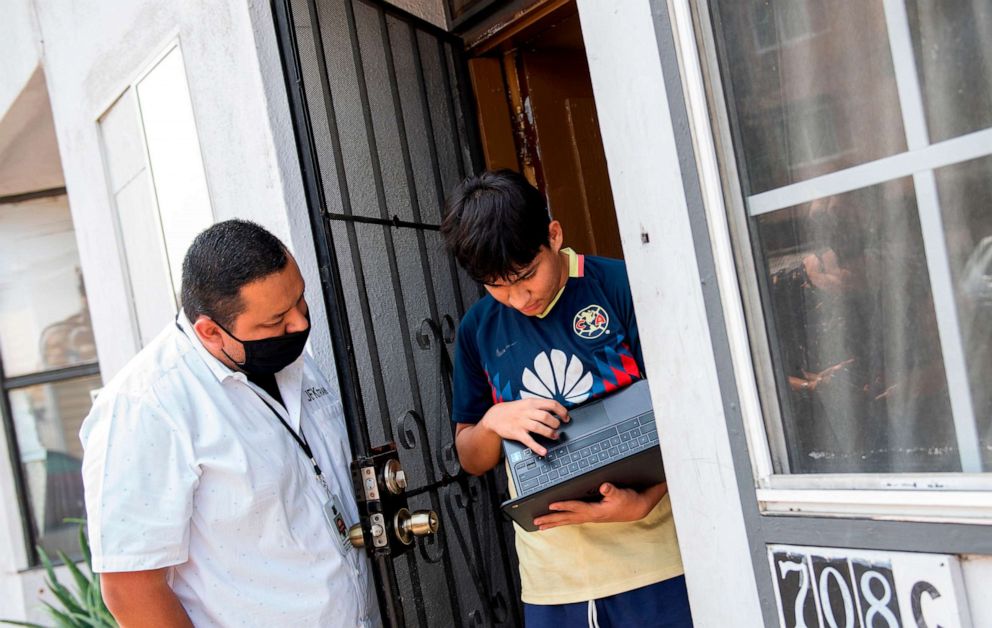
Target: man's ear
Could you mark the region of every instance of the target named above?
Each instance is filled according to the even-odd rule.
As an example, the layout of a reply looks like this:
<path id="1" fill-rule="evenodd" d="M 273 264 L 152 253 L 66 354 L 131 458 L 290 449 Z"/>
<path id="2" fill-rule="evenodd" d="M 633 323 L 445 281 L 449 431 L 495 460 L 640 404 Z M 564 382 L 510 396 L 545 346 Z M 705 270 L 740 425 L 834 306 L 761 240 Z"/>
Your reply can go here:
<path id="1" fill-rule="evenodd" d="M 549 225 L 548 229 L 549 241 L 549 247 L 556 255 L 561 248 L 563 243 L 563 230 L 560 222 L 556 220 L 552 220 Z"/>
<path id="2" fill-rule="evenodd" d="M 209 349 L 220 350 L 223 346 L 224 341 L 223 337 L 223 333 L 219 326 L 211 318 L 201 314 L 193 324 L 193 328 L 202 344 Z"/>

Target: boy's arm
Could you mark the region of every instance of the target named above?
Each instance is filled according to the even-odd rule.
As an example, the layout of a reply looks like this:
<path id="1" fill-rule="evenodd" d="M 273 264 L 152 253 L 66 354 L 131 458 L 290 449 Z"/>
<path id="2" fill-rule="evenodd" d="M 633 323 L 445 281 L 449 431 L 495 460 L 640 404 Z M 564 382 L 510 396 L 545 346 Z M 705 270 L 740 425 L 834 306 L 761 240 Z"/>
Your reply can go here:
<path id="1" fill-rule="evenodd" d="M 533 521 L 541 531 L 559 526 L 595 522 L 601 523 L 637 521 L 647 516 L 668 492 L 667 483 L 663 482 L 647 488 L 639 492 L 632 489 L 619 488 L 609 483 L 605 483 L 599 488 L 603 498 L 600 502 L 568 501 L 553 503 L 548 506 L 551 513 L 537 518 Z"/>
<path id="2" fill-rule="evenodd" d="M 494 404 L 477 424 L 457 423 L 456 428 L 456 448 L 461 466 L 472 475 L 482 475 L 497 465 L 500 459 L 502 439 L 519 441 L 540 456 L 546 455 L 547 450 L 536 442 L 533 435 L 537 434 L 554 439 L 558 438 L 557 430 L 562 420 L 568 421 L 567 411 L 561 404 L 553 400 L 531 398 Z"/>

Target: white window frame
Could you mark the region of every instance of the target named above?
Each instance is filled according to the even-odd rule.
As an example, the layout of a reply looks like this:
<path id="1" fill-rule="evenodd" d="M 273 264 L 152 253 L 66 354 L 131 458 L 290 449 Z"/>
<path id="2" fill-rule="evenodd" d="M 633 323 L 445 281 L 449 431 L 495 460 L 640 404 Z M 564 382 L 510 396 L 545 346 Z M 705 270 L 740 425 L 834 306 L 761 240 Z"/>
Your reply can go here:
<path id="1" fill-rule="evenodd" d="M 709 7 L 706 0 L 669 0 L 701 187 L 740 406 L 760 511 L 773 515 L 801 515 L 992 524 L 992 473 L 981 473 L 977 435 L 949 265 L 933 169 L 992 155 L 992 127 L 930 145 L 905 5 L 902 0 L 883 0 L 907 141 L 906 152 L 743 198 L 736 168 L 731 172 L 721 171 L 719 155 L 733 154 L 726 119 L 722 87 L 716 67 Z M 763 410 L 749 326 L 745 316 L 738 264 L 746 275 L 753 264 L 750 252 L 735 259 L 727 211 L 746 211 L 750 217 L 907 176 L 913 178 L 924 241 L 963 472 L 924 474 L 775 474 L 769 438 L 783 438 L 766 430 L 765 411 L 778 414 L 778 396 L 765 394 L 776 407 Z M 701 24 L 697 32 L 689 2 L 696 2 Z M 759 329 L 754 346 L 767 342 Z M 717 115 L 710 119 L 710 96 Z"/>
<path id="2" fill-rule="evenodd" d="M 168 289 L 172 294 L 173 316 L 178 312 L 179 304 L 173 288 L 176 283 L 174 273 L 182 272 L 180 268 L 174 268 L 170 265 L 156 180 L 147 138 L 147 132 L 142 113 L 139 86 L 171 53 L 178 50 L 183 62 L 183 73 L 191 99 L 190 105 L 193 115 L 194 130 L 196 135 L 200 162 L 206 187 L 209 214 L 207 224 L 214 223 L 213 199 L 204 161 L 195 105 L 192 101 L 192 92 L 190 88 L 185 55 L 179 33 L 174 30 L 163 39 L 161 44 L 155 47 L 156 52 L 150 55 L 127 80 L 123 81 L 113 97 L 105 103 L 96 119 L 98 125 L 118 102 L 126 96 L 133 98 L 137 120 L 137 128 L 141 135 L 141 153 L 144 160 L 144 169 L 147 169 L 155 208 L 156 230 L 159 236 L 157 253 L 164 262 L 170 282 Z M 109 158 L 102 130 L 99 134 L 109 200 L 114 209 L 113 216 L 119 255 L 122 261 L 130 310 L 129 315 L 132 334 L 139 349 L 144 343 L 142 337 L 143 331 L 140 323 L 139 306 L 133 287 L 131 270 L 128 266 L 128 257 L 124 242 L 124 234 L 109 171 Z"/>

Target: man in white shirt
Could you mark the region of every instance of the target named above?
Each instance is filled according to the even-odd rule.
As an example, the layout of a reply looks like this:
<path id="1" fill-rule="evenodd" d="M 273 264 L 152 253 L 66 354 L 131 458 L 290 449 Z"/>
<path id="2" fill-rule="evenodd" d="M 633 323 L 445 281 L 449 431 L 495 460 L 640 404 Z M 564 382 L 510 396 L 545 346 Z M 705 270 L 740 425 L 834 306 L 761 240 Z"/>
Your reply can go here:
<path id="1" fill-rule="evenodd" d="M 94 570 L 100 573 L 105 603 L 122 626 L 377 626 L 380 622 L 367 559 L 338 530 L 358 519 L 348 465 L 350 456 L 341 403 L 304 349 L 310 326 L 303 279 L 293 258 L 277 238 L 254 223 L 235 220 L 215 224 L 197 237 L 183 261 L 182 314 L 105 386 L 80 432 L 85 451 L 83 470 Z"/>

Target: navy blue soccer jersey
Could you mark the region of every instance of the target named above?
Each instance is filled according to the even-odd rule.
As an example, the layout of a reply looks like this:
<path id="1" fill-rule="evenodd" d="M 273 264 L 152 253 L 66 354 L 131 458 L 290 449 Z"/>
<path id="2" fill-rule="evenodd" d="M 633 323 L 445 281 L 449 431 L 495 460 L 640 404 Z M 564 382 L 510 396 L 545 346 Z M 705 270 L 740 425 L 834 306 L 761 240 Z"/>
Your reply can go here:
<path id="1" fill-rule="evenodd" d="M 557 300 L 543 318 L 524 315 L 487 295 L 472 307 L 461 322 L 456 341 L 452 421 L 456 423 L 477 423 L 489 408 L 498 403 L 533 397 L 554 399 L 568 408 L 626 386 L 645 376 L 635 315 L 624 262 L 618 260 L 578 255 L 566 249 L 569 258 L 569 277 Z"/>

